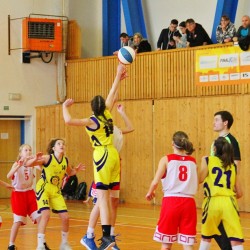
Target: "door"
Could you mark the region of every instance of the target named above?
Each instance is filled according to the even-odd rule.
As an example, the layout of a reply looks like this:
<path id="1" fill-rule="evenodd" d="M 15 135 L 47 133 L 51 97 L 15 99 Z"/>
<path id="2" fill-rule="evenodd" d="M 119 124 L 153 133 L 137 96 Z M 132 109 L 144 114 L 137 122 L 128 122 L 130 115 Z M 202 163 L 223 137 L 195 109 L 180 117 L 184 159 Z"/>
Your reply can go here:
<path id="1" fill-rule="evenodd" d="M 19 120 L 0 120 L 0 179 L 3 181 L 10 183 L 12 181 L 8 180 L 6 176 L 12 166 L 12 165 L 17 158 L 18 154 L 18 150 L 20 146 L 21 140 L 21 121 Z M 9 190 L 0 186 L 0 198 L 9 198 L 11 193 Z"/>

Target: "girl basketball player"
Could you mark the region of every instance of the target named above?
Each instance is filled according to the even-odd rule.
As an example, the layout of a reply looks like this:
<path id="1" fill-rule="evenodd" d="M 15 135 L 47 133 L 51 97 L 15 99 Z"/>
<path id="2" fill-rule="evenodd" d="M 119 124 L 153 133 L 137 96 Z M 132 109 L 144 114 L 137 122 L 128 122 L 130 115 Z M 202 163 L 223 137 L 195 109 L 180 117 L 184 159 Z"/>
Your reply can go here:
<path id="1" fill-rule="evenodd" d="M 85 126 L 94 150 L 93 154 L 94 170 L 94 178 L 96 186 L 102 227 L 103 235 L 99 249 L 107 249 L 115 245 L 114 239 L 110 236 L 111 226 L 111 219 L 109 191 L 111 189 L 111 197 L 113 190 L 115 191 L 120 182 L 120 163 L 118 151 L 116 149 L 113 144 L 113 122 L 110 110 L 114 104 L 120 81 L 127 77 L 125 65 L 119 64 L 117 68 L 117 73 L 106 100 L 101 96 L 96 96 L 92 99 L 91 104 L 93 114 L 90 118 L 80 119 L 71 118 L 68 108 L 75 102 L 71 99 L 67 99 L 63 104 L 63 115 L 66 125 Z"/>
<path id="2" fill-rule="evenodd" d="M 91 190 L 92 190 L 91 196 L 96 200 L 97 198 L 97 201 L 96 206 L 94 206 L 91 212 L 87 232 L 84 236 L 81 241 L 81 244 L 87 248 L 92 250 L 97 248 L 94 239 L 94 231 L 100 214 L 99 209 L 99 205 L 96 192 L 96 186 L 94 182 L 93 182 Z M 123 135 L 134 131 L 134 128 L 124 109 L 123 105 L 119 104 L 118 106 L 117 104 L 117 110 L 118 112 L 121 116 L 125 125 L 124 127 L 120 128 L 116 126 L 114 126 L 113 139 L 113 143 L 119 154 L 121 150 L 123 143 Z M 113 190 L 110 198 L 111 202 L 111 236 L 115 241 L 115 226 L 119 201 L 120 185 L 116 185 L 116 190 L 117 191 Z M 117 250 L 121 249 L 117 246 L 117 243 L 114 244 L 116 245 L 112 247 L 112 250 Z"/>
<path id="3" fill-rule="evenodd" d="M 11 169 L 7 175 L 7 178 L 11 179 L 14 189 L 11 196 L 11 202 L 14 220 L 14 222 L 11 229 L 9 247 L 8 245 L 8 250 L 16 250 L 15 242 L 20 226 L 25 225 L 27 220 L 28 215 L 34 223 L 40 223 L 40 214 L 38 214 L 37 209 L 36 195 L 33 189 L 33 184 L 35 177 L 34 173 L 32 168 L 25 166 L 25 162 L 31 156 L 32 152 L 31 146 L 27 144 L 20 145 L 17 161 L 13 164 Z M 44 240 L 43 245 L 44 249 L 49 249 Z"/>
<path id="4" fill-rule="evenodd" d="M 44 243 L 43 245 L 45 235 L 46 227 L 48 223 L 50 216 L 50 208 L 53 212 L 58 214 L 61 220 L 62 224 L 62 241 L 60 246 L 60 250 L 70 250 L 72 249 L 68 243 L 69 219 L 67 208 L 63 197 L 61 193 L 61 187 L 63 179 L 67 173 L 68 176 L 75 175 L 78 171 L 86 169 L 84 165 L 80 164 L 75 168 L 73 170 L 68 164 L 68 159 L 64 156 L 65 150 L 65 144 L 64 140 L 60 139 L 53 139 L 49 144 L 47 149 L 48 155 L 44 155 L 40 156 L 38 153 L 37 159 L 28 161 L 27 164 L 29 166 L 39 165 L 43 167 L 41 177 L 36 186 L 36 194 L 39 212 L 41 215 L 41 220 L 38 226 L 38 243 L 37 250 L 45 250 Z"/>
<path id="5" fill-rule="evenodd" d="M 195 242 L 197 217 L 194 196 L 197 190 L 198 185 L 198 181 L 196 161 L 193 157 L 190 156 L 194 150 L 192 144 L 189 140 L 187 134 L 181 131 L 177 131 L 173 136 L 173 140 L 172 145 L 173 149 L 173 153 L 162 157 L 159 163 L 157 171 L 148 191 L 145 198 L 150 201 L 155 197 L 155 191 L 161 179 L 164 193 L 159 221 L 153 238 L 154 240 L 162 243 L 161 250 L 170 250 L 173 243 L 177 241 L 183 245 L 183 249 L 188 250 L 192 249 Z"/>
<path id="6" fill-rule="evenodd" d="M 199 179 L 203 184 L 204 192 L 205 196 L 202 207 L 203 211 L 202 218 L 202 225 L 201 230 L 202 238 L 199 250 L 209 250 L 211 245 L 211 240 L 215 235 L 219 235 L 221 234 L 218 227 L 222 220 L 226 234 L 230 241 L 233 250 L 243 250 L 243 235 L 238 210 L 238 206 L 236 198 L 240 198 L 242 195 L 240 184 L 237 178 L 237 168 L 233 158 L 233 151 L 232 144 L 229 143 L 225 137 L 219 137 L 214 143 L 213 147 L 214 151 L 214 156 L 204 157 L 202 158 L 201 169 Z"/>

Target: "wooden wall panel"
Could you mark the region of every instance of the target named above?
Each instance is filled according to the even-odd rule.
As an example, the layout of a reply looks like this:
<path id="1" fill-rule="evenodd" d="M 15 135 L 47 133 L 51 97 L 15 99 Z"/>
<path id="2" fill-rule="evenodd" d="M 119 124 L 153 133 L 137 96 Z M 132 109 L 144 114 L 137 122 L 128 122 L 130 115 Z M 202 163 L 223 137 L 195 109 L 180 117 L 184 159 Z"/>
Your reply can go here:
<path id="1" fill-rule="evenodd" d="M 249 166 L 250 160 L 248 156 L 249 146 L 250 114 L 250 95 L 228 95 L 226 96 L 220 96 L 176 98 L 171 98 L 159 100 L 154 100 L 153 105 L 151 100 L 133 100 L 121 102 L 125 107 L 127 113 L 134 125 L 135 129 L 133 133 L 124 136 L 124 145 L 121 152 L 122 166 L 121 199 L 129 203 L 137 203 L 142 204 L 147 202 L 144 198 L 158 165 L 160 158 L 167 153 L 172 153 L 171 142 L 173 133 L 179 130 L 185 131 L 189 136 L 194 145 L 195 149 L 194 156 L 196 157 L 198 166 L 200 166 L 201 157 L 205 155 L 209 155 L 212 141 L 218 136 L 213 130 L 213 117 L 214 113 L 220 110 L 228 110 L 233 114 L 235 121 L 231 129 L 232 134 L 234 134 L 238 140 L 240 145 L 242 157 L 241 176 L 241 181 L 244 192 L 244 197 L 239 202 L 241 211 L 250 211 L 250 195 L 247 183 L 250 172 Z M 79 162 L 83 162 L 87 164 L 87 169 L 84 173 L 80 174 L 80 180 L 86 180 L 89 186 L 93 179 L 92 158 L 92 154 L 93 150 L 90 145 L 87 135 L 82 127 L 73 127 L 65 126 L 61 114 L 61 105 L 37 108 L 37 146 L 42 145 L 50 139 L 46 135 L 52 136 L 52 131 L 58 132 L 54 127 L 60 126 L 59 137 L 65 137 L 67 145 L 67 155 L 69 158 L 69 162 L 75 165 Z M 91 113 L 89 103 L 76 103 L 71 109 L 72 117 L 88 117 Z M 114 108 L 113 113 L 114 121 L 118 126 L 122 127 L 123 123 L 121 119 Z M 197 204 L 200 208 L 203 197 L 201 185 L 199 191 L 196 196 Z M 161 187 L 159 183 L 155 204 L 160 204 L 162 196 Z M 36 148 L 38 151 L 47 149 Z M 55 119 L 55 113 L 59 117 Z"/>
<path id="2" fill-rule="evenodd" d="M 145 199 L 146 192 L 152 179 L 153 173 L 153 167 L 152 169 L 153 161 L 153 150 L 152 131 L 153 127 L 152 118 L 152 100 L 146 100 L 144 101 L 128 101 L 124 103 L 126 110 L 127 115 L 129 116 L 133 124 L 135 129 L 132 133 L 124 135 L 124 143 L 123 148 L 121 151 L 121 165 L 122 169 L 121 180 L 121 199 L 129 203 L 137 203 L 142 204 L 147 202 Z M 114 118 L 115 123 L 121 126 L 123 125 L 121 119 L 118 119 L 118 115 L 113 112 L 116 116 Z"/>
<path id="3" fill-rule="evenodd" d="M 129 76 L 122 84 L 119 98 L 121 100 L 156 99 L 176 97 L 207 96 L 235 94 L 245 94 L 249 93 L 249 84 L 237 85 L 200 87 L 195 85 L 195 53 L 197 49 L 202 50 L 221 47 L 221 48 L 231 46 L 231 44 L 217 44 L 196 48 L 178 49 L 174 50 L 156 51 L 148 53 L 142 53 L 137 55 L 134 63 L 127 66 Z M 116 73 L 117 57 L 115 56 L 104 57 L 88 59 L 74 60 L 67 61 L 67 92 L 68 96 L 73 98 L 76 102 L 86 101 L 90 101 L 97 93 L 105 96 L 113 81 Z"/>

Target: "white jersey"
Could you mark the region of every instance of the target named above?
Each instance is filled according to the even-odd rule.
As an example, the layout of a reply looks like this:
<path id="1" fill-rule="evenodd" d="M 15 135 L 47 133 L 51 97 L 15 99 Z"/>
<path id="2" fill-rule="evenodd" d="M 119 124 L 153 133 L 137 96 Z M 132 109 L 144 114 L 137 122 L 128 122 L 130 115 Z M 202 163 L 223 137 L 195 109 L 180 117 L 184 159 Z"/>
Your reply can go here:
<path id="1" fill-rule="evenodd" d="M 167 155 L 168 160 L 168 164 L 167 168 L 166 173 L 162 178 L 162 182 L 164 197 L 175 196 L 183 197 L 187 197 L 194 196 L 197 191 L 198 187 L 198 181 L 196 161 L 193 157 L 187 155 L 185 156 L 175 154 Z"/>
<path id="2" fill-rule="evenodd" d="M 12 180 L 12 185 L 15 189 L 15 191 L 26 192 L 24 191 L 32 190 L 33 188 L 33 181 L 35 176 L 33 172 L 33 168 L 31 167 L 29 167 L 21 166 L 15 173 Z"/>
<path id="3" fill-rule="evenodd" d="M 120 150 L 121 151 L 123 144 L 123 135 L 121 130 L 116 126 L 114 126 L 113 135 L 113 144 L 117 150 L 119 154 Z"/>

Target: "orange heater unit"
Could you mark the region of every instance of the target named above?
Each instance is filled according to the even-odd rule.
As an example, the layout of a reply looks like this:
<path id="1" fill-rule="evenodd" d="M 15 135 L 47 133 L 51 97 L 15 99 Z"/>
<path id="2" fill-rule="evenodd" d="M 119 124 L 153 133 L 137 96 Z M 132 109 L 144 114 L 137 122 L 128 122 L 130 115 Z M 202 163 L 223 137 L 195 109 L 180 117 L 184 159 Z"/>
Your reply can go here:
<path id="1" fill-rule="evenodd" d="M 28 18 L 23 19 L 22 28 L 22 33 L 23 51 L 32 51 L 36 52 L 40 51 L 47 52 L 62 52 L 62 19 L 34 18 L 26 17 Z"/>

